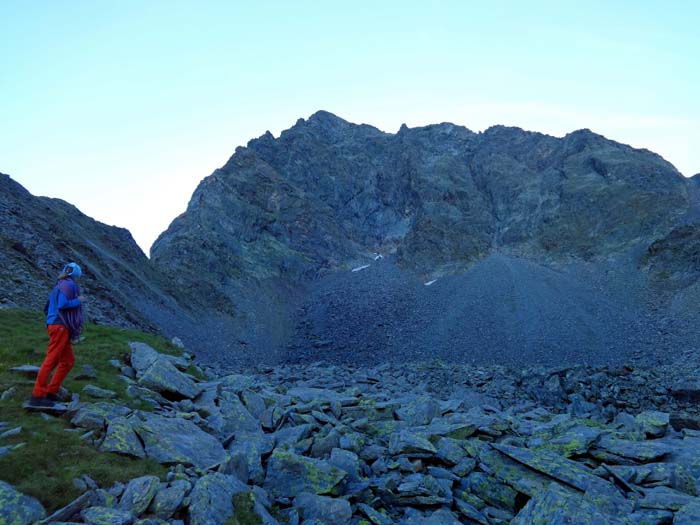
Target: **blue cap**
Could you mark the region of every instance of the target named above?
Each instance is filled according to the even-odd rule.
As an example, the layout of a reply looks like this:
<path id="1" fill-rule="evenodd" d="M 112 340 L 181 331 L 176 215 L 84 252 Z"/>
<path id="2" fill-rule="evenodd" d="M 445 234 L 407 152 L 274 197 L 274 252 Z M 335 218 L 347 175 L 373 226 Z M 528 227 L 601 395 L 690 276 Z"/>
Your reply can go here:
<path id="1" fill-rule="evenodd" d="M 71 277 L 75 279 L 80 278 L 82 274 L 82 270 L 78 264 L 74 262 L 70 262 L 64 267 L 63 272 L 67 274 Z"/>

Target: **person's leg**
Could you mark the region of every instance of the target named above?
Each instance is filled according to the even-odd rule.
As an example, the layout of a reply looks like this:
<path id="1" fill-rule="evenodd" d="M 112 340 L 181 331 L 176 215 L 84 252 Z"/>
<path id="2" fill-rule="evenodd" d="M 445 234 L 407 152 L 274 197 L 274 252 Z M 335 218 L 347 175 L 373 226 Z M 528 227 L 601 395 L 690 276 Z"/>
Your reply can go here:
<path id="1" fill-rule="evenodd" d="M 47 394 L 56 394 L 58 393 L 63 382 L 66 377 L 75 364 L 75 358 L 69 336 L 66 340 L 65 345 L 59 359 L 57 368 L 50 383 L 47 388 Z"/>
<path id="2" fill-rule="evenodd" d="M 58 364 L 66 344 L 70 344 L 68 329 L 61 325 L 48 325 L 49 342 L 46 356 L 39 371 L 32 394 L 33 397 L 42 398 L 46 396 L 48 392 L 48 386 L 51 373 Z"/>

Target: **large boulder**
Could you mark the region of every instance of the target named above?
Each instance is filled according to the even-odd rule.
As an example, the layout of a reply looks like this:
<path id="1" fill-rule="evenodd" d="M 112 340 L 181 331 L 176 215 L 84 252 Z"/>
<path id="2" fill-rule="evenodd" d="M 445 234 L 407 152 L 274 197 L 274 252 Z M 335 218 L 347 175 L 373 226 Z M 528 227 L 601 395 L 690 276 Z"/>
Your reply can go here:
<path id="1" fill-rule="evenodd" d="M 337 492 L 339 484 L 346 479 L 347 473 L 331 465 L 327 462 L 317 459 L 304 457 L 289 451 L 276 449 L 270 457 L 264 487 L 273 495 L 279 497 L 293 497 L 303 492 L 308 492 L 320 495 L 333 494 Z"/>
<path id="2" fill-rule="evenodd" d="M 222 524 L 234 515 L 233 497 L 249 488 L 237 478 L 213 472 L 198 479 L 190 495 L 190 504 L 189 509 L 190 525 L 203 525 Z"/>
<path id="3" fill-rule="evenodd" d="M 169 418 L 156 414 L 139 412 L 132 422 L 132 427 L 143 442 L 146 456 L 164 464 L 181 463 L 201 468 L 210 468 L 221 464 L 225 458 L 225 451 L 220 442 L 213 436 L 203 431 L 191 421 L 179 418 Z"/>

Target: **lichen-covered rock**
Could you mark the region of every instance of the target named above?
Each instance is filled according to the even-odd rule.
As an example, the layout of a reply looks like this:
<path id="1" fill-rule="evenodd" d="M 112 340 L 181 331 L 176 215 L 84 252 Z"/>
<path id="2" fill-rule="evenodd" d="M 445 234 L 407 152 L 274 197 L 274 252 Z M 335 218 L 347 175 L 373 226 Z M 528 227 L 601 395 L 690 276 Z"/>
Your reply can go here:
<path id="1" fill-rule="evenodd" d="M 235 477 L 213 472 L 198 479 L 189 497 L 190 501 L 189 510 L 190 525 L 203 525 L 222 524 L 234 515 L 233 497 L 241 492 L 245 491 L 249 488 Z"/>
<path id="2" fill-rule="evenodd" d="M 433 444 L 425 438 L 408 431 L 403 430 L 399 432 L 392 434 L 389 443 L 389 450 L 390 454 L 395 455 L 402 454 L 416 457 L 435 454 L 437 450 Z"/>
<path id="3" fill-rule="evenodd" d="M 258 483 L 262 483 L 265 477 L 265 473 L 262 463 L 262 456 L 271 452 L 274 447 L 274 441 L 269 435 L 265 435 L 261 433 L 241 433 L 234 442 L 229 445 L 228 452 L 230 457 L 227 461 L 226 466 L 226 473 L 234 473 L 241 479 Z"/>
<path id="4" fill-rule="evenodd" d="M 696 499 L 683 507 L 676 513 L 673 521 L 673 525 L 697 525 L 700 521 L 700 500 Z"/>
<path id="5" fill-rule="evenodd" d="M 564 488 L 560 485 L 552 483 L 548 489 L 534 496 L 516 516 L 511 522 L 511 525 L 550 525 L 558 523 L 570 525 L 624 525 L 624 522 L 613 517 L 605 515 L 590 502 L 580 495 Z"/>
<path id="6" fill-rule="evenodd" d="M 181 463 L 201 468 L 208 468 L 221 464 L 225 458 L 225 452 L 222 445 L 216 438 L 202 430 L 191 421 L 179 418 L 169 418 L 156 414 L 140 412 L 131 424 L 134 430 L 143 441 L 147 457 L 152 458 L 161 463 L 169 464 L 174 463 Z"/>
<path id="7" fill-rule="evenodd" d="M 344 525 L 350 523 L 352 516 L 352 510 L 348 501 L 343 499 L 334 498 L 308 493 L 300 493 L 294 499 L 294 507 L 298 510 L 300 517 L 304 520 L 316 520 L 326 525 Z"/>
<path id="8" fill-rule="evenodd" d="M 83 389 L 83 393 L 91 397 L 101 399 L 113 399 L 117 397 L 117 392 L 110 390 L 101 388 L 94 385 L 88 384 Z"/>
<path id="9" fill-rule="evenodd" d="M 650 462 L 659 460 L 670 453 L 673 449 L 668 444 L 657 441 L 637 441 L 617 438 L 610 436 L 603 436 L 596 445 L 596 448 L 620 457 L 641 462 Z"/>
<path id="10" fill-rule="evenodd" d="M 132 480 L 128 483 L 119 501 L 119 508 L 135 515 L 140 515 L 147 509 L 160 486 L 160 480 L 155 476 L 144 476 Z"/>
<path id="11" fill-rule="evenodd" d="M 46 513 L 41 504 L 35 499 L 29 496 L 23 494 L 14 489 L 11 485 L 3 481 L 0 481 L 0 525 L 23 525 L 32 523 L 45 517 Z"/>
<path id="12" fill-rule="evenodd" d="M 427 425 L 431 423 L 433 419 L 441 415 L 442 411 L 440 404 L 434 398 L 427 396 L 421 396 L 409 402 L 402 404 L 401 408 L 394 411 L 397 419 L 404 421 L 413 426 L 418 425 Z"/>
<path id="13" fill-rule="evenodd" d="M 648 437 L 655 438 L 662 437 L 666 432 L 668 428 L 670 419 L 670 414 L 668 413 L 654 410 L 649 410 L 638 414 L 635 418 L 636 423 L 640 428 Z"/>
<path id="14" fill-rule="evenodd" d="M 130 525 L 134 522 L 135 518 L 131 512 L 112 508 L 96 506 L 85 509 L 81 512 L 81 516 L 85 523 L 93 525 Z"/>
<path id="15" fill-rule="evenodd" d="M 133 429 L 131 419 L 123 417 L 117 417 L 109 422 L 105 437 L 100 447 L 101 451 L 114 452 L 141 458 L 146 456 L 146 454 L 141 443 Z"/>
<path id="16" fill-rule="evenodd" d="M 131 349 L 131 365 L 138 374 L 144 372 L 158 359 L 161 354 L 145 343 L 141 342 L 130 342 L 129 345 Z"/>
<path id="17" fill-rule="evenodd" d="M 167 520 L 173 515 L 180 506 L 184 498 L 192 488 L 191 483 L 186 480 L 174 480 L 167 486 L 161 486 L 156 493 L 150 505 L 148 510 L 160 519 Z"/>
<path id="18" fill-rule="evenodd" d="M 76 426 L 92 430 L 100 430 L 105 426 L 107 422 L 120 417 L 125 417 L 133 411 L 127 407 L 105 402 L 99 402 L 92 404 L 83 404 L 72 418 L 71 423 Z"/>
<path id="19" fill-rule="evenodd" d="M 268 467 L 264 487 L 273 495 L 277 497 L 293 497 L 302 492 L 308 492 L 320 495 L 333 494 L 337 492 L 339 484 L 346 479 L 347 473 L 322 460 L 301 456 L 286 450 L 275 449 L 268 462 Z"/>
<path id="20" fill-rule="evenodd" d="M 192 399 L 200 393 L 201 389 L 196 383 L 192 377 L 178 370 L 168 358 L 160 356 L 145 370 L 137 374 L 139 384 L 160 393 L 166 393 Z"/>
<path id="21" fill-rule="evenodd" d="M 262 432 L 261 423 L 255 418 L 250 413 L 240 399 L 237 394 L 229 391 L 223 391 L 218 400 L 219 410 L 219 414 L 222 423 L 215 428 L 218 433 L 224 438 L 241 433 Z"/>

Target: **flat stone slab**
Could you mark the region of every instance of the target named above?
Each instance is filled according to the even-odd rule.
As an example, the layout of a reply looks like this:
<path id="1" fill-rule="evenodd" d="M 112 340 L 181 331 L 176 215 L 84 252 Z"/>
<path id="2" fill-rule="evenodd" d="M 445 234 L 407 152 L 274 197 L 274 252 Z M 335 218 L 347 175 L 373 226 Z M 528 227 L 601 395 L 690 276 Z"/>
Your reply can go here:
<path id="1" fill-rule="evenodd" d="M 8 369 L 12 372 L 29 376 L 34 378 L 38 375 L 40 368 L 39 366 L 31 365 L 23 365 L 15 367 Z"/>
<path id="2" fill-rule="evenodd" d="M 637 441 L 615 438 L 608 436 L 603 436 L 596 445 L 596 447 L 612 454 L 639 462 L 648 462 L 657 461 L 670 453 L 673 449 L 668 444 L 661 442 L 648 440 L 646 441 Z"/>
<path id="3" fill-rule="evenodd" d="M 145 455 L 163 464 L 181 463 L 201 468 L 210 468 L 221 464 L 225 458 L 224 448 L 216 438 L 200 429 L 197 425 L 188 420 L 177 418 L 168 418 L 155 414 L 140 412 L 131 422 L 132 427 L 144 443 Z"/>

